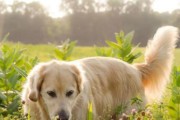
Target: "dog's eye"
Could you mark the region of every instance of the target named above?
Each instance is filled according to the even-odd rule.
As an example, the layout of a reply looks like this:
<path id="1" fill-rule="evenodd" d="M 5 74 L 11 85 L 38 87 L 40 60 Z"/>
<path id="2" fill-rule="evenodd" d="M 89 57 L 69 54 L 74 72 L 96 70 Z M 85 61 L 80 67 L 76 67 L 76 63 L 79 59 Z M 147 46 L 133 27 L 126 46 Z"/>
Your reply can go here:
<path id="1" fill-rule="evenodd" d="M 56 97 L 56 93 L 53 91 L 47 91 L 47 94 L 52 97 Z"/>
<path id="2" fill-rule="evenodd" d="M 68 97 L 70 97 L 74 92 L 75 91 L 71 90 L 67 92 L 66 95 Z"/>

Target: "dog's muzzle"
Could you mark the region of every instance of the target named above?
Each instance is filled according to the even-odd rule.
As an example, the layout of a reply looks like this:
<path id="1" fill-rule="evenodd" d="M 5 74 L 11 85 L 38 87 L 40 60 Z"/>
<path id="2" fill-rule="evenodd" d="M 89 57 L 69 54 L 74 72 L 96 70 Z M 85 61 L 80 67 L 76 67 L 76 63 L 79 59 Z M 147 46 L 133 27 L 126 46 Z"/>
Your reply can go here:
<path id="1" fill-rule="evenodd" d="M 62 110 L 58 113 L 58 117 L 57 120 L 69 120 L 69 115 L 63 110 Z"/>

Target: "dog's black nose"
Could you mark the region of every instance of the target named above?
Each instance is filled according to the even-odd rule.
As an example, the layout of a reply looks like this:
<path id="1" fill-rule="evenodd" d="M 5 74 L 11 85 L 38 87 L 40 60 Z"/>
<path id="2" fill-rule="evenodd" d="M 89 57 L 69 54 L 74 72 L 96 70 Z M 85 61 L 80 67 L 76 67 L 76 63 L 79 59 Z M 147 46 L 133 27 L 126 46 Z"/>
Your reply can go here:
<path id="1" fill-rule="evenodd" d="M 58 120 L 69 120 L 69 115 L 63 110 L 61 110 L 58 114 L 59 117 Z"/>

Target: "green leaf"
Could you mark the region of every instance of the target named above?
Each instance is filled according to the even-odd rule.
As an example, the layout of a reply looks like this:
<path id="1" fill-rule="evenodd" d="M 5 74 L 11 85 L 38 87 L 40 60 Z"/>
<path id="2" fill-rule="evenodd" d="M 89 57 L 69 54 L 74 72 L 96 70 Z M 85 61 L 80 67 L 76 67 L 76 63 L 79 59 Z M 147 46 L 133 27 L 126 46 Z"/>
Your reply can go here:
<path id="1" fill-rule="evenodd" d="M 125 51 L 125 48 L 122 47 L 122 48 L 118 50 L 118 56 L 124 60 L 124 59 L 126 56 L 127 55 Z"/>
<path id="2" fill-rule="evenodd" d="M 4 61 L 2 57 L 0 55 L 0 66 L 1 70 L 4 65 Z"/>
<path id="3" fill-rule="evenodd" d="M 27 73 L 23 70 L 19 68 L 15 65 L 13 65 L 16 71 L 22 76 L 26 78 L 27 77 Z"/>
<path id="4" fill-rule="evenodd" d="M 36 65 L 37 64 L 39 60 L 37 56 L 35 58 L 31 60 L 31 63 L 32 67 Z"/>
<path id="5" fill-rule="evenodd" d="M 7 98 L 0 90 L 0 100 L 6 100 Z"/>
<path id="6" fill-rule="evenodd" d="M 12 51 L 9 49 L 11 48 L 6 45 L 4 43 L 1 49 L 4 57 L 5 57 L 5 56 L 8 51 Z"/>
<path id="7" fill-rule="evenodd" d="M 123 49 L 124 51 L 124 56 L 128 56 L 126 55 L 130 54 L 131 50 L 131 46 L 128 46 Z"/>
<path id="8" fill-rule="evenodd" d="M 3 79 L 4 79 L 5 75 L 1 72 L 0 73 L 0 78 Z"/>
<path id="9" fill-rule="evenodd" d="M 130 51 L 132 49 L 131 40 L 129 39 L 124 39 L 122 46 L 122 48 L 127 49 L 125 48 L 130 48 Z"/>
<path id="10" fill-rule="evenodd" d="M 106 43 L 111 47 L 115 49 L 120 49 L 120 47 L 117 43 L 107 40 Z"/>
<path id="11" fill-rule="evenodd" d="M 10 103 L 7 107 L 8 114 L 9 113 L 11 113 L 18 110 L 19 103 L 18 103 L 20 99 L 18 98 L 20 97 L 16 97 L 12 102 L 13 103 Z"/>
<path id="12" fill-rule="evenodd" d="M 96 54 L 99 56 L 103 56 L 108 57 L 112 56 L 112 49 L 102 48 L 96 48 Z"/>
<path id="13" fill-rule="evenodd" d="M 20 81 L 21 76 L 19 75 L 14 74 L 14 75 L 9 78 L 9 83 L 11 87 L 11 89 L 16 89 L 17 90 L 19 88 L 16 88 L 16 85 L 18 81 Z"/>
<path id="14" fill-rule="evenodd" d="M 123 38 L 124 36 L 124 32 L 122 30 L 119 34 L 117 33 L 115 34 L 115 38 L 118 44 L 121 45 L 122 45 Z"/>
<path id="15" fill-rule="evenodd" d="M 177 87 L 180 87 L 180 75 L 178 76 L 177 77 L 176 83 Z"/>
<path id="16" fill-rule="evenodd" d="M 73 50 L 75 45 L 76 45 L 76 41 L 73 41 L 69 43 L 69 46 L 66 52 L 65 57 L 68 58 L 71 54 Z"/>
<path id="17" fill-rule="evenodd" d="M 168 109 L 175 111 L 177 110 L 172 106 L 168 105 L 167 105 Z"/>
<path id="18" fill-rule="evenodd" d="M 178 104 L 180 104 L 180 88 L 175 86 L 172 88 L 171 87 L 172 97 L 171 98 L 173 103 Z"/>
<path id="19" fill-rule="evenodd" d="M 59 49 L 55 48 L 57 49 L 54 49 L 55 54 L 58 59 L 63 60 L 64 56 L 64 52 L 63 54 Z"/>
<path id="20" fill-rule="evenodd" d="M 133 31 L 129 33 L 124 37 L 124 40 L 126 40 L 130 42 L 131 42 L 134 35 L 134 31 Z"/>
<path id="21" fill-rule="evenodd" d="M 124 32 L 122 31 L 120 31 L 119 36 L 123 38 L 124 36 Z"/>
<path id="22" fill-rule="evenodd" d="M 143 53 L 139 52 L 135 54 L 134 55 L 134 59 L 135 59 L 141 56 L 142 54 Z"/>

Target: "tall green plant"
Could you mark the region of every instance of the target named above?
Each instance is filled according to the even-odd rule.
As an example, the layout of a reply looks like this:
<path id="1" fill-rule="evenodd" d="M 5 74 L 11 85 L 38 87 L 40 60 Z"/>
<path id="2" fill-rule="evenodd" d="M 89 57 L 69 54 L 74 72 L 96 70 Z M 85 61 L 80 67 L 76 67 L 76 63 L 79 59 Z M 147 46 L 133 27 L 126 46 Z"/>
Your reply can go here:
<path id="1" fill-rule="evenodd" d="M 12 48 L 4 43 L 1 43 L 0 50 L 0 118 L 3 117 L 8 117 L 8 115 L 21 115 L 18 112 L 20 105 L 20 92 L 22 87 L 22 83 L 25 79 L 27 75 L 27 72 L 36 64 L 37 60 L 38 59 L 29 59 L 29 58 L 24 56 L 23 54 L 24 50 L 21 50 L 17 48 Z"/>
<path id="2" fill-rule="evenodd" d="M 55 56 L 57 59 L 64 60 L 69 60 L 73 50 L 76 44 L 76 41 L 72 41 L 66 40 L 66 41 L 61 44 L 63 45 L 57 46 L 54 50 Z"/>
<path id="3" fill-rule="evenodd" d="M 179 120 L 180 118 L 180 67 L 178 68 L 179 67 L 175 67 L 173 68 L 172 77 L 172 81 L 170 85 L 171 96 L 169 105 L 168 106 L 169 112 L 171 116 L 171 118 L 173 118 Z"/>
<path id="4" fill-rule="evenodd" d="M 132 43 L 133 35 L 134 37 L 134 32 L 131 32 L 126 35 L 125 35 L 123 31 L 119 32 L 121 33 L 116 33 L 115 36 L 116 42 L 115 42 L 108 40 L 106 41 L 107 45 L 111 48 L 110 49 L 98 48 L 96 50 L 97 55 L 101 56 L 105 56 L 114 57 L 118 58 L 129 63 L 131 63 L 142 54 L 140 52 L 136 53 L 134 53 L 135 47 L 133 47 Z M 137 44 L 136 48 L 138 46 Z"/>

